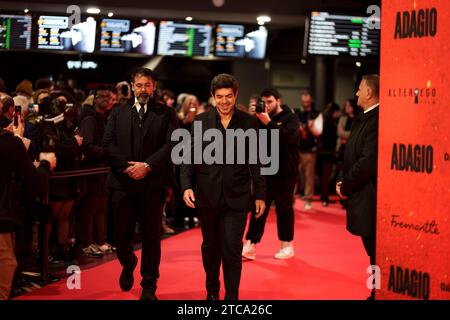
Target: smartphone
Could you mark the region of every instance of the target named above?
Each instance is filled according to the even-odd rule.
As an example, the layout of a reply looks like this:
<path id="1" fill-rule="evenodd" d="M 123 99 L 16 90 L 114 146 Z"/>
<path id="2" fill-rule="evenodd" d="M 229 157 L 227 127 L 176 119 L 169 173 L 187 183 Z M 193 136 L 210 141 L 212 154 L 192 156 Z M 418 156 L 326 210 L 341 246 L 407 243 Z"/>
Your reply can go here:
<path id="1" fill-rule="evenodd" d="M 16 105 L 14 111 L 14 126 L 17 127 L 18 125 L 18 118 L 21 114 L 21 107 L 20 105 Z"/>

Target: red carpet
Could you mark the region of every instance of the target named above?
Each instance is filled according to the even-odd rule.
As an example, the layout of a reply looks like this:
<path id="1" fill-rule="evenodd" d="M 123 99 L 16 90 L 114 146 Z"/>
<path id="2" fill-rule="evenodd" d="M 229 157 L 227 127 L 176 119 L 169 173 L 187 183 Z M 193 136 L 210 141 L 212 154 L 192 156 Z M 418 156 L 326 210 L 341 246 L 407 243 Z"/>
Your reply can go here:
<path id="1" fill-rule="evenodd" d="M 257 247 L 257 257 L 255 261 L 244 261 L 240 291 L 240 299 L 294 300 L 307 299 L 364 299 L 370 294 L 365 284 L 368 277 L 366 272 L 369 262 L 360 239 L 348 233 L 345 229 L 345 213 L 334 204 L 324 209 L 318 201 L 313 203 L 314 210 L 303 212 L 303 201 L 296 201 L 296 217 L 294 246 L 295 250 L 295 257 L 288 260 L 277 260 L 272 257 L 279 247 L 276 231 L 275 214 L 272 209 L 262 241 Z M 205 278 L 200 255 L 201 236 L 200 229 L 196 228 L 171 237 L 162 241 L 162 255 L 157 295 L 160 300 L 180 300 L 203 299 L 206 295 L 204 285 Z M 20 300 L 43 299 L 93 300 L 100 299 L 138 299 L 140 295 L 140 278 L 139 269 L 135 269 L 135 286 L 130 292 L 122 292 L 119 287 L 118 280 L 121 268 L 118 262 L 115 260 L 81 272 L 81 289 L 69 290 L 63 280 L 19 297 Z M 140 250 L 136 253 L 140 259 Z M 225 294 L 222 289 L 221 298 Z"/>

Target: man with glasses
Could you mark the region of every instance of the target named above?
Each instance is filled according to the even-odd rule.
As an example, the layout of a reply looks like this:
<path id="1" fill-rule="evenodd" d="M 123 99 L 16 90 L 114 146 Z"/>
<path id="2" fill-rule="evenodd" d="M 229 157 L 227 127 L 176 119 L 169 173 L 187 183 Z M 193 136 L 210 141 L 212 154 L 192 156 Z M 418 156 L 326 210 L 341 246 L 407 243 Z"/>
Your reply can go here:
<path id="1" fill-rule="evenodd" d="M 129 104 L 113 108 L 109 117 L 103 141 L 104 150 L 111 165 L 111 172 L 108 177 L 108 186 L 112 191 L 112 203 L 115 231 L 115 243 L 117 247 L 117 256 L 123 268 L 119 281 L 122 291 L 128 291 L 132 289 L 134 281 L 133 273 L 138 261 L 133 251 L 135 225 L 138 218 L 142 229 L 141 285 L 143 289 L 141 300 L 156 300 L 156 292 L 161 252 L 161 229 L 166 190 L 170 183 L 170 177 L 172 169 L 171 154 L 172 145 L 171 138 L 172 132 L 179 126 L 174 109 L 168 108 L 154 98 L 155 82 L 153 72 L 146 68 L 138 68 L 132 75 L 132 89 L 134 93 L 134 98 Z"/>
<path id="2" fill-rule="evenodd" d="M 80 238 L 83 254 L 90 256 L 100 256 L 106 253 L 112 252 L 114 248 L 106 242 L 106 225 L 107 203 L 108 198 L 106 186 L 106 174 L 84 176 L 86 188 L 86 194 L 81 200 L 79 216 L 80 218 Z M 106 119 L 105 114 L 110 104 L 112 93 L 109 87 L 102 85 L 95 90 L 93 106 L 86 105 L 81 113 L 79 126 L 80 134 L 83 138 L 81 148 L 83 155 L 83 159 L 82 164 L 84 168 L 100 168 L 106 165 L 104 152 L 102 146 L 102 141 L 105 129 Z"/>

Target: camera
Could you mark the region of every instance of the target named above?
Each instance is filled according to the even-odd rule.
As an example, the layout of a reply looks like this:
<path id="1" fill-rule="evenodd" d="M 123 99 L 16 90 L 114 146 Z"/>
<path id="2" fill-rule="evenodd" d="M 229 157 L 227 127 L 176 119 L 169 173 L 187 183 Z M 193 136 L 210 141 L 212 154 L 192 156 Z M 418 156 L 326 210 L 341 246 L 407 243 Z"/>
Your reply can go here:
<path id="1" fill-rule="evenodd" d="M 261 100 L 263 99 L 258 99 L 258 100 L 255 107 L 255 112 L 258 113 L 263 113 L 265 110 L 265 106 L 263 101 Z"/>

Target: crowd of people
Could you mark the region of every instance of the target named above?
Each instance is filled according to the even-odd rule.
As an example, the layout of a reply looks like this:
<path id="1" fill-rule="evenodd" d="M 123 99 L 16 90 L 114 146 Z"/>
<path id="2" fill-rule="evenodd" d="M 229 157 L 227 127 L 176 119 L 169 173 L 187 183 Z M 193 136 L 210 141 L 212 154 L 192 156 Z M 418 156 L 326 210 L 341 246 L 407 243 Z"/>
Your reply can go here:
<path id="1" fill-rule="evenodd" d="M 70 262 L 77 255 L 99 257 L 116 252 L 123 269 L 119 281 L 123 291 L 131 290 L 133 283 L 133 272 L 137 264 L 133 249 L 136 230 L 141 234 L 142 250 L 141 273 L 142 299 L 154 301 L 159 273 L 161 233 L 172 234 L 176 230 L 200 225 L 203 237 L 202 254 L 206 275 L 207 299 L 219 299 L 219 270 L 222 262 L 227 299 L 237 299 L 242 259 L 256 260 L 256 243 L 261 241 L 270 207 L 274 201 L 280 249 L 273 256 L 278 259 L 294 258 L 294 195 L 298 194 L 305 202 L 304 210 L 311 211 L 316 206 L 327 206 L 344 167 L 344 155 L 352 126 L 359 113 L 355 99 L 348 99 L 341 107 L 332 101 L 325 106 L 315 106 L 312 94 L 307 89 L 299 93 L 300 106 L 287 106 L 277 88 L 267 88 L 249 98 L 248 105 L 236 104 L 239 83 L 231 75 L 218 75 L 211 83 L 211 100 L 202 103 L 194 94 L 181 93 L 176 96 L 171 90 L 157 90 L 152 70 L 141 68 L 133 73 L 130 82 L 122 81 L 114 85 L 99 85 L 88 94 L 69 81 L 54 82 L 46 78 L 35 81 L 23 80 L 13 92 L 1 92 L 6 88 L 0 88 L 0 146 L 2 213 L 6 202 L 10 203 L 10 211 L 18 211 L 19 219 L 7 220 L 0 215 L 0 249 L 8 248 L 7 263 L 9 273 L 0 272 L 0 300 L 9 298 L 7 283 L 20 277 L 22 257 L 34 249 L 30 230 L 36 217 L 33 204 L 37 196 L 47 197 L 51 209 L 50 258 L 53 263 Z M 170 161 L 171 133 L 177 128 L 192 129 L 194 121 L 203 121 L 205 126 L 223 131 L 229 128 L 260 128 L 280 130 L 280 166 L 275 175 L 262 178 L 258 172 L 259 167 L 246 167 L 175 165 Z M 49 173 L 111 167 L 112 172 L 49 180 Z M 245 244 L 242 244 L 248 211 L 252 211 Z M 13 253 L 13 238 L 21 249 Z M 315 194 L 320 194 L 320 202 L 312 202 Z M 342 195 L 341 205 L 347 205 Z M 220 189 L 222 196 L 214 195 Z M 13 136 L 19 136 L 22 144 Z"/>

